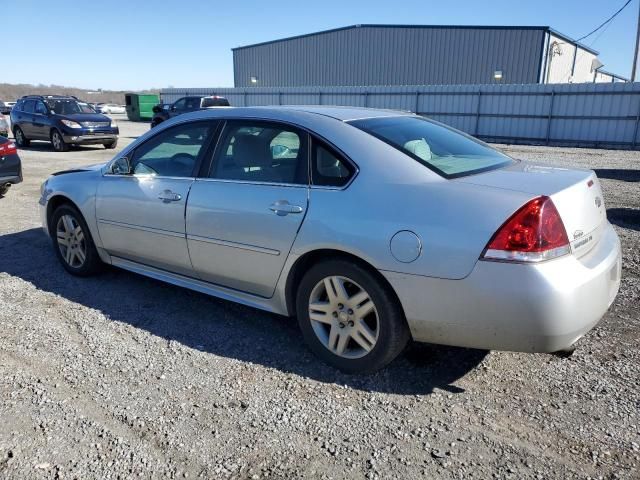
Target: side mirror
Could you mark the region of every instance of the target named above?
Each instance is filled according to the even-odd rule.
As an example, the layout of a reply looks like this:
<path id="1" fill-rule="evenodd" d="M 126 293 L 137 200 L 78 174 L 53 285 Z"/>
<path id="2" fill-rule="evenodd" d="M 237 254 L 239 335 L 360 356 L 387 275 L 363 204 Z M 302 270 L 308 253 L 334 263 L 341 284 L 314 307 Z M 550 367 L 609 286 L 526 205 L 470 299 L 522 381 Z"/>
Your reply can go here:
<path id="1" fill-rule="evenodd" d="M 127 157 L 120 157 L 114 161 L 114 162 L 111 166 L 111 173 L 115 175 L 131 175 L 131 165 Z"/>

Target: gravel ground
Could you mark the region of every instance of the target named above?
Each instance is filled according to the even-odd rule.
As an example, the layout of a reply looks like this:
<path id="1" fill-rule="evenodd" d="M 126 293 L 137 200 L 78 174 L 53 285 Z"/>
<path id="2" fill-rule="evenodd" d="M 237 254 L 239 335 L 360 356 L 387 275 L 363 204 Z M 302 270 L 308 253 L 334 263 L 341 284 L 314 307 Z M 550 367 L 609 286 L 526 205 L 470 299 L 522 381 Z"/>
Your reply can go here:
<path id="1" fill-rule="evenodd" d="M 56 155 L 44 143 L 22 151 L 25 181 L 0 199 L 0 478 L 337 478 L 640 478 L 640 354 L 638 350 L 640 307 L 640 152 L 499 146 L 517 158 L 597 169 L 602 181 L 609 214 L 621 238 L 624 252 L 623 281 L 619 296 L 602 323 L 581 341 L 573 357 L 492 352 L 425 345 L 413 346 L 386 370 L 370 376 L 346 376 L 320 363 L 303 347 L 294 321 L 205 296 L 122 271 L 110 270 L 98 277 L 83 280 L 69 276 L 57 262 L 40 227 L 36 205 L 40 183 L 53 171 L 107 160 L 114 153 L 95 146 Z M 147 126 L 122 121 L 120 148 L 146 130 Z"/>

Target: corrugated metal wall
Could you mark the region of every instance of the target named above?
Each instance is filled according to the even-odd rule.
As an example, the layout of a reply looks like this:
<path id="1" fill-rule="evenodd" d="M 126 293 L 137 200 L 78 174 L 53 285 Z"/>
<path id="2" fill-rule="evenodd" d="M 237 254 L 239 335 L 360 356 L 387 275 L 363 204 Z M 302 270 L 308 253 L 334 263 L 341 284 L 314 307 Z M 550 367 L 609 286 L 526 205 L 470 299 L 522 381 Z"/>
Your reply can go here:
<path id="1" fill-rule="evenodd" d="M 640 83 L 594 83 L 586 84 L 542 85 L 422 86 L 378 87 L 232 88 L 166 89 L 161 92 L 163 101 L 168 103 L 190 94 L 223 95 L 235 106 L 282 105 L 343 105 L 408 110 L 427 116 L 489 141 L 521 143 L 538 143 L 558 145 L 617 146 L 635 148 L 640 142 L 638 129 L 640 117 Z"/>
<path id="2" fill-rule="evenodd" d="M 480 84 L 492 83 L 495 70 L 503 71 L 503 83 L 536 83 L 538 79 L 544 30 L 540 28 L 516 28 L 377 26 L 363 25 L 287 39 L 254 46 L 243 47 L 233 50 L 235 87 L 252 86 L 251 77 L 257 77 L 257 86 L 334 86 Z"/>

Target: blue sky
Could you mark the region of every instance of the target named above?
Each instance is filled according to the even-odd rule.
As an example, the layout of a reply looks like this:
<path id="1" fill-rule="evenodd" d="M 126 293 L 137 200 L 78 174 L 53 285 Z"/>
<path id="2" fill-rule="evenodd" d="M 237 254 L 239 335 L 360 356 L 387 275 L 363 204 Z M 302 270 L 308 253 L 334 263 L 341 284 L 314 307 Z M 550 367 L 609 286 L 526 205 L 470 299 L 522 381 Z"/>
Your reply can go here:
<path id="1" fill-rule="evenodd" d="M 0 82 L 46 84 L 123 90 L 173 86 L 180 87 L 233 86 L 233 69 L 231 48 L 274 39 L 360 23 L 495 25 L 548 25 L 565 34 L 577 38 L 589 32 L 621 6 L 625 0 L 437 0 L 324 0 L 320 1 L 298 0 L 252 0 L 219 2 L 200 0 L 160 0 L 147 2 L 131 0 L 84 1 L 0 0 L 1 23 L 3 27 L 3 66 Z M 599 51 L 606 70 L 626 76 L 630 75 L 639 0 L 634 1 L 604 32 L 586 39 L 584 43 Z"/>

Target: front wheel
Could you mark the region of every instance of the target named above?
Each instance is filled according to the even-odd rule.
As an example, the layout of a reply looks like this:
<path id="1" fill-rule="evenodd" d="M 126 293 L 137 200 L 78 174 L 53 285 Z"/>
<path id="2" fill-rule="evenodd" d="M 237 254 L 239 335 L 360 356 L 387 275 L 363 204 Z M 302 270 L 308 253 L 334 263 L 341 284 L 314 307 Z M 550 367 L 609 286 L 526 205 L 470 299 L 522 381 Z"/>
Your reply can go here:
<path id="1" fill-rule="evenodd" d="M 102 264 L 87 225 L 79 211 L 71 205 L 62 205 L 54 211 L 49 224 L 50 233 L 56 255 L 63 266 L 69 273 L 79 276 L 89 276 L 99 271 Z"/>
<path id="2" fill-rule="evenodd" d="M 51 134 L 51 142 L 54 150 L 58 152 L 65 152 L 69 150 L 69 144 L 66 143 L 58 130 L 53 130 Z"/>
<path id="3" fill-rule="evenodd" d="M 347 373 L 369 373 L 383 368 L 400 354 L 408 342 L 410 335 L 402 310 L 396 297 L 387 285 L 373 273 L 357 264 L 344 260 L 332 260 L 315 265 L 305 274 L 298 289 L 296 303 L 298 320 L 304 339 L 314 353 L 327 363 Z"/>
<path id="4" fill-rule="evenodd" d="M 103 144 L 106 149 L 115 149 L 117 145 L 117 140 L 111 141 L 113 142 Z"/>
<path id="5" fill-rule="evenodd" d="M 3 184 L 5 185 L 0 185 L 0 197 L 3 196 L 4 196 L 8 193 L 10 186 L 10 184 Z"/>

